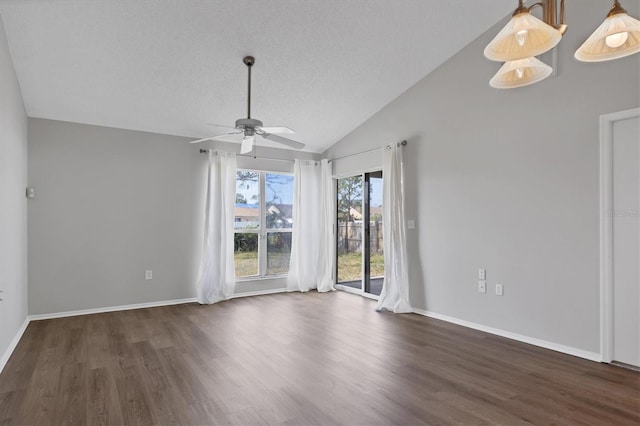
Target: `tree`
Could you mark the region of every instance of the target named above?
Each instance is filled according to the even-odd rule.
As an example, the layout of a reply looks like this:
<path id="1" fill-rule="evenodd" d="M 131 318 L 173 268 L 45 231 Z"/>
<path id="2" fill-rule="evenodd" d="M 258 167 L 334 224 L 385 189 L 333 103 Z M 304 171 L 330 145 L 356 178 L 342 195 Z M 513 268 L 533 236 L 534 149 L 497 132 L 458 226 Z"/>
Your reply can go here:
<path id="1" fill-rule="evenodd" d="M 247 192 L 253 187 L 257 187 L 259 180 L 259 173 L 251 171 L 237 171 L 236 176 L 236 203 L 248 204 L 251 200 L 254 203 L 258 201 L 258 196 L 254 194 L 251 197 L 249 201 L 247 198 Z"/>
<path id="2" fill-rule="evenodd" d="M 266 174 L 265 185 L 267 190 L 265 195 L 271 195 L 271 199 L 267 201 L 267 205 L 276 204 L 282 204 L 282 193 L 286 190 L 291 188 L 293 177 L 285 175 L 273 174 Z"/>
<path id="3" fill-rule="evenodd" d="M 345 224 L 345 234 L 343 239 L 344 251 L 349 252 L 349 223 L 355 221 L 350 211 L 353 209 L 362 209 L 363 180 L 362 176 L 354 176 L 352 177 L 344 178 L 338 180 L 338 219 L 343 221 Z"/>
<path id="4" fill-rule="evenodd" d="M 352 208 L 357 210 L 362 208 L 363 180 L 362 176 L 354 176 L 352 177 L 344 178 L 338 180 L 338 216 L 345 222 L 353 222 L 354 219 L 351 213 Z"/>
<path id="5" fill-rule="evenodd" d="M 267 173 L 265 179 L 266 220 L 266 229 L 281 228 L 291 228 L 291 201 L 293 189 L 293 177 L 289 175 L 275 174 Z"/>
<path id="6" fill-rule="evenodd" d="M 252 233 L 234 233 L 234 241 L 235 251 L 240 252 L 258 252 L 258 234 Z"/>
<path id="7" fill-rule="evenodd" d="M 237 171 L 237 175 L 236 180 L 240 182 L 253 181 L 257 182 L 259 178 L 259 176 L 258 172 L 248 171 Z"/>

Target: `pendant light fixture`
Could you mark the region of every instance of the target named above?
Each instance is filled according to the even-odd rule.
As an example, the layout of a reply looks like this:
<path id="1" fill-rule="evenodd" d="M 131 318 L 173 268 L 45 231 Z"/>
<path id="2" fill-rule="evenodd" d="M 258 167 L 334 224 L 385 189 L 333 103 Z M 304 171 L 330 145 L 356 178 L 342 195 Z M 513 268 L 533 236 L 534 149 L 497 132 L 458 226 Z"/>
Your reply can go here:
<path id="1" fill-rule="evenodd" d="M 490 85 L 495 88 L 504 89 L 524 86 L 536 83 L 548 77 L 554 71 L 551 67 L 534 57 L 533 57 L 506 62 L 497 73 L 490 81 Z"/>
<path id="2" fill-rule="evenodd" d="M 552 68 L 534 57 L 553 49 L 560 41 L 567 28 L 564 22 L 564 0 L 560 4 L 560 22 L 557 24 L 557 0 L 544 0 L 529 7 L 524 6 L 523 0 L 519 0 L 519 4 L 510 21 L 486 47 L 484 53 L 488 59 L 496 61 L 505 61 L 504 65 L 490 81 L 490 85 L 495 88 L 505 89 L 521 87 L 536 83 L 548 77 L 553 72 Z M 537 18 L 530 13 L 535 6 L 540 6 L 543 10 L 543 21 Z"/>
<path id="3" fill-rule="evenodd" d="M 519 0 L 518 6 L 509 22 L 487 46 L 484 51 L 485 56 L 490 60 L 506 62 L 489 82 L 492 87 L 505 89 L 525 86 L 539 82 L 552 74 L 553 69 L 534 57 L 553 49 L 560 41 L 567 28 L 565 21 L 565 9 L 564 0 L 542 0 L 529 7 L 525 6 L 523 0 Z M 596 62 L 617 59 L 640 52 L 640 21 L 629 16 L 619 3 L 619 0 L 614 0 L 614 4 L 604 22 L 575 53 L 576 59 L 587 62 Z M 536 6 L 541 6 L 543 13 L 542 20 L 532 15 L 531 10 Z"/>
<path id="4" fill-rule="evenodd" d="M 575 53 L 575 58 L 581 61 L 588 62 L 598 62 L 616 59 L 624 57 L 640 52 L 640 21 L 631 17 L 627 14 L 625 9 L 621 7 L 618 0 L 615 0 L 614 4 L 605 20 L 584 43 Z"/>
<path id="5" fill-rule="evenodd" d="M 523 59 L 539 55 L 555 47 L 560 41 L 562 37 L 561 32 L 557 29 L 537 18 L 530 13 L 530 8 L 524 7 L 523 0 L 519 0 L 519 6 L 508 23 L 489 44 L 485 49 L 484 54 L 488 59 L 496 61 L 511 61 Z"/>

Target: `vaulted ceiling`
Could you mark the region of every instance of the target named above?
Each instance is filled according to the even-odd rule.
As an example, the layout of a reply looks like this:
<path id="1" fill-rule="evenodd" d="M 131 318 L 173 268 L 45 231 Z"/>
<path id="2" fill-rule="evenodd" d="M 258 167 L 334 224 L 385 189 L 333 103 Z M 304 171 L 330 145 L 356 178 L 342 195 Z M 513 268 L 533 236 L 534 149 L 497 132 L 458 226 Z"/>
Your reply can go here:
<path id="1" fill-rule="evenodd" d="M 285 125 L 297 130 L 292 138 L 307 143 L 306 151 L 323 152 L 514 9 L 515 0 L 468 1 L 464 0 L 48 0 L 0 0 L 0 10 L 28 116 L 199 138 L 221 133 L 206 123 L 230 124 L 246 115 L 246 69 L 241 60 L 247 54 L 257 57 L 253 72 L 253 116 L 268 125 Z"/>

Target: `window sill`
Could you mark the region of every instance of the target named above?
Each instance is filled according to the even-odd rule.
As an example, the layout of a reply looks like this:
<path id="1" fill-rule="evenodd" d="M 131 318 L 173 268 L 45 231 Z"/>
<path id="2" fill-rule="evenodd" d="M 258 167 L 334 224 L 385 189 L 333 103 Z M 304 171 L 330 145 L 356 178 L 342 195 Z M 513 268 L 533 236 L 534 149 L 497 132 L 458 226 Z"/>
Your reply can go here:
<path id="1" fill-rule="evenodd" d="M 240 277 L 236 278 L 235 282 L 238 283 L 245 282 L 266 281 L 282 279 L 286 279 L 288 275 L 289 274 L 278 274 L 276 275 L 259 276 L 245 277 Z"/>

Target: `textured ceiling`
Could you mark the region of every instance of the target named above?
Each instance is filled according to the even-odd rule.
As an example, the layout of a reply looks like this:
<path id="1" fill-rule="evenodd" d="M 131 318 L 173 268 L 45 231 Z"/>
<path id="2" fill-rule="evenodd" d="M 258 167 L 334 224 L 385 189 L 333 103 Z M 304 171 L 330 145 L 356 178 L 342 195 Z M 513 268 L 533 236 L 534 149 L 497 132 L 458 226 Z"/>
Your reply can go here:
<path id="1" fill-rule="evenodd" d="M 246 115 L 246 69 L 241 60 L 247 53 L 255 56 L 252 115 L 268 125 L 287 125 L 298 132 L 292 138 L 307 143 L 306 151 L 323 152 L 514 9 L 516 0 L 471 1 L 467 0 L 145 0 L 0 0 L 0 11 L 29 116 L 200 138 L 219 133 L 205 123 L 229 124 Z"/>

